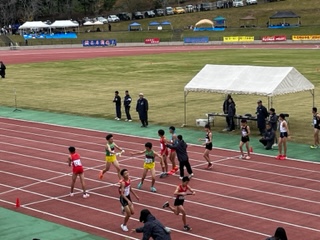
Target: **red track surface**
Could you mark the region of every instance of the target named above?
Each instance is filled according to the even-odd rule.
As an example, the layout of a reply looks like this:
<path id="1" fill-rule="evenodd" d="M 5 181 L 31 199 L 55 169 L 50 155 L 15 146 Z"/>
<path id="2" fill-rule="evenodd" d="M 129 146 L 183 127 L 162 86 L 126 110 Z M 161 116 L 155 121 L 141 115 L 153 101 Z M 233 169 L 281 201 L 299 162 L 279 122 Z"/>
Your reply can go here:
<path id="1" fill-rule="evenodd" d="M 175 176 L 156 180 L 157 193 L 148 192 L 150 184 L 149 177 L 141 190 L 137 190 L 141 200 L 135 203 L 136 214 L 129 221 L 129 227 L 134 228 L 142 225 L 137 221 L 140 209 L 147 208 L 166 225 L 173 229 L 172 239 L 204 239 L 231 240 L 264 239 L 265 235 L 272 234 L 276 226 L 283 226 L 287 231 L 289 239 L 301 239 L 318 240 L 320 235 L 319 214 L 319 197 L 320 165 L 314 163 L 294 161 L 279 161 L 269 157 L 253 155 L 252 160 L 238 160 L 238 153 L 215 149 L 211 156 L 214 163 L 213 171 L 204 170 L 205 163 L 202 157 L 203 147 L 189 146 L 189 153 L 195 174 L 190 184 L 196 191 L 196 195 L 188 197 L 185 206 L 188 216 L 188 222 L 193 229 L 191 232 L 182 232 L 181 217 L 161 208 L 162 204 L 169 199 L 172 203 L 172 194 L 176 186 L 181 181 Z M 19 197 L 22 205 L 17 211 L 112 239 L 140 239 L 140 234 L 121 232 L 120 225 L 123 221 L 116 185 L 117 177 L 113 168 L 105 176 L 103 182 L 97 179 L 98 173 L 104 166 L 104 156 L 105 134 L 101 132 L 0 118 L 0 170 L 1 176 L 0 193 L 0 206 L 14 210 L 15 199 Z M 70 169 L 66 164 L 67 148 L 70 144 L 76 146 L 85 167 L 86 183 L 91 195 L 89 199 L 83 199 L 79 188 L 75 197 L 69 197 Z M 115 135 L 115 142 L 126 149 L 126 154 L 119 159 L 122 168 L 129 168 L 134 188 L 142 174 L 142 157 L 130 157 L 129 152 L 142 149 L 147 139 L 120 135 Z M 157 146 L 159 141 L 150 140 Z M 158 164 L 156 170 L 160 169 Z M 76 186 L 80 187 L 78 181 Z"/>
<path id="2" fill-rule="evenodd" d="M 320 234 L 319 215 L 319 199 L 320 165 L 308 162 L 290 161 L 278 161 L 270 157 L 255 156 L 250 160 L 238 160 L 237 153 L 215 149 L 211 152 L 215 168 L 211 171 L 204 170 L 205 163 L 202 157 L 203 147 L 189 146 L 189 153 L 195 176 L 190 185 L 196 190 L 197 194 L 188 198 L 185 204 L 188 216 L 188 222 L 193 228 L 192 232 L 182 232 L 181 217 L 161 208 L 164 201 L 171 199 L 175 186 L 181 181 L 175 176 L 161 180 L 157 177 L 156 185 L 158 193 L 148 192 L 150 180 L 145 181 L 144 189 L 138 191 L 141 201 L 135 202 L 136 214 L 129 222 L 129 228 L 141 226 L 137 219 L 141 209 L 147 208 L 166 225 L 173 229 L 173 240 L 186 239 L 246 240 L 251 239 L 262 239 L 266 236 L 273 233 L 276 227 L 283 226 L 287 231 L 289 239 L 299 239 L 318 240 Z M 62 224 L 111 239 L 141 239 L 140 234 L 124 234 L 120 229 L 123 218 L 120 212 L 117 189 L 114 185 L 118 180 L 113 168 L 103 181 L 97 179 L 98 171 L 103 168 L 105 134 L 100 132 L 55 126 L 0 118 L 0 182 L 0 205 L 13 210 L 16 198 L 20 198 L 22 206 L 17 211 Z M 109 57 L 187 51 L 202 51 L 233 48 L 292 48 L 319 49 L 318 45 L 308 44 L 302 45 L 266 44 L 259 45 L 191 46 L 100 48 L 59 49 L 0 51 L 1 60 L 7 64 L 102 57 Z M 85 173 L 87 186 L 92 197 L 86 199 L 81 198 L 80 189 L 73 198 L 69 197 L 70 171 L 66 164 L 67 148 L 73 144 L 82 156 L 82 160 L 86 169 Z M 134 158 L 125 155 L 120 158 L 121 166 L 129 169 L 135 187 L 142 173 L 142 158 Z M 116 135 L 116 142 L 125 148 L 127 153 L 133 150 L 142 150 L 146 139 Z M 157 147 L 158 142 L 154 142 Z"/>

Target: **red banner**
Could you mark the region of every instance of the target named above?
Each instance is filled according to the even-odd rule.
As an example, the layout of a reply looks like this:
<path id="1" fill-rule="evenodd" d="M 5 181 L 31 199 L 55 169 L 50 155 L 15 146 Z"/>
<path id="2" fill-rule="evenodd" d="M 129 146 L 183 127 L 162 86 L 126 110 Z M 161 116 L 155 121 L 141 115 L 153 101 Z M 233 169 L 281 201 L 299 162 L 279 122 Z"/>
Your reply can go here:
<path id="1" fill-rule="evenodd" d="M 148 38 L 144 40 L 145 44 L 159 44 L 160 42 L 160 38 Z"/>
<path id="2" fill-rule="evenodd" d="M 287 40 L 285 35 L 281 35 L 283 36 L 266 36 L 262 37 L 262 42 L 272 42 L 285 41 Z"/>

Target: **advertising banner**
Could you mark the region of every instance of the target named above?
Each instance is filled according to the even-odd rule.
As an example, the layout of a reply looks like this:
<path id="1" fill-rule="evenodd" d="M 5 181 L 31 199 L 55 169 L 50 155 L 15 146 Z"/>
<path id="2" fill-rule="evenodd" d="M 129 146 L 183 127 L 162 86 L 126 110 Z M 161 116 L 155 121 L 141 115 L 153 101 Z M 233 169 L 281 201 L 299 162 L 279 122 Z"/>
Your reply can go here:
<path id="1" fill-rule="evenodd" d="M 282 36 L 266 36 L 262 37 L 262 42 L 275 42 L 282 41 L 286 41 L 287 39 L 285 35 L 280 35 Z"/>
<path id="2" fill-rule="evenodd" d="M 253 42 L 254 40 L 254 36 L 231 36 L 227 37 L 223 37 L 223 42 Z"/>
<path id="3" fill-rule="evenodd" d="M 209 41 L 209 37 L 185 37 L 184 39 L 184 43 L 208 43 Z"/>
<path id="4" fill-rule="evenodd" d="M 300 41 L 302 40 L 306 41 L 305 40 L 309 41 L 307 40 L 320 40 L 320 35 L 293 35 L 292 38 L 292 40 Z"/>
<path id="5" fill-rule="evenodd" d="M 101 46 L 105 47 L 112 46 L 116 46 L 117 44 L 115 39 L 110 39 L 108 40 L 83 40 L 82 43 L 83 47 L 101 47 Z"/>
<path id="6" fill-rule="evenodd" d="M 147 44 L 159 44 L 160 42 L 160 38 L 148 38 L 144 40 L 144 43 Z"/>

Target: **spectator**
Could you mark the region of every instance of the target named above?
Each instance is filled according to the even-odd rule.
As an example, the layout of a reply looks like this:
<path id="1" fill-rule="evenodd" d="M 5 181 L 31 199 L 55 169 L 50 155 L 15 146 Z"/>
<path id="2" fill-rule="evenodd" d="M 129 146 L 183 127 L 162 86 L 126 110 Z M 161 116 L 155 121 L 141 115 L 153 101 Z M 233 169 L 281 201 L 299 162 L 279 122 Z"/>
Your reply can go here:
<path id="1" fill-rule="evenodd" d="M 146 98 L 145 99 L 143 93 L 140 93 L 139 95 L 139 99 L 137 100 L 136 111 L 138 112 L 139 116 L 139 118 L 142 124 L 141 127 L 147 127 L 148 125 L 148 102 Z"/>
<path id="2" fill-rule="evenodd" d="M 275 132 L 272 127 L 270 122 L 269 121 L 266 125 L 266 131 L 264 133 L 263 137 L 259 140 L 264 146 L 266 150 L 271 150 L 274 143 L 275 137 Z"/>
<path id="3" fill-rule="evenodd" d="M 5 78 L 5 72 L 6 68 L 5 64 L 1 61 L 0 62 L 0 76 L 3 78 Z"/>
<path id="4" fill-rule="evenodd" d="M 229 104 L 228 109 L 228 116 L 229 126 L 228 131 L 233 131 L 235 130 L 235 126 L 234 119 L 236 111 L 235 106 L 235 104 L 232 98 L 229 98 L 228 100 Z"/>
<path id="5" fill-rule="evenodd" d="M 111 33 L 111 28 L 112 28 L 110 23 L 108 23 L 108 29 Z"/>
<path id="6" fill-rule="evenodd" d="M 170 229 L 165 227 L 162 223 L 153 216 L 148 209 L 144 209 L 140 211 L 140 216 L 139 220 L 144 223 L 144 226 L 139 228 L 134 229 L 131 231 L 139 233 L 143 233 L 143 240 L 147 240 L 151 238 L 155 240 L 171 240 L 170 231 Z"/>
<path id="7" fill-rule="evenodd" d="M 275 142 L 273 146 L 277 146 L 277 140 L 276 133 L 278 125 L 278 117 L 276 113 L 275 114 L 275 110 L 274 108 L 270 108 L 269 112 L 269 116 L 268 120 L 270 124 L 272 129 L 274 130 L 275 136 L 274 135 Z"/>
<path id="8" fill-rule="evenodd" d="M 223 104 L 223 112 L 224 114 L 228 114 L 229 101 L 228 100 L 232 97 L 230 96 L 232 95 L 228 94 L 225 99 L 224 103 Z M 230 129 L 229 123 L 229 119 L 227 115 L 226 117 L 226 121 L 227 125 L 225 129 L 222 131 L 228 131 L 226 130 Z"/>
<path id="9" fill-rule="evenodd" d="M 258 100 L 257 103 L 258 105 L 256 110 L 257 118 L 257 123 L 259 131 L 262 137 L 265 130 L 266 126 L 266 119 L 268 116 L 268 112 L 266 108 L 262 105 L 262 101 L 260 100 Z"/>
<path id="10" fill-rule="evenodd" d="M 275 232 L 274 236 L 270 237 L 269 237 L 265 240 L 288 240 L 285 229 L 281 227 L 278 227 Z"/>
<path id="11" fill-rule="evenodd" d="M 118 120 L 121 120 L 121 97 L 119 96 L 119 92 L 117 91 L 115 91 L 115 96 L 113 102 L 115 103 L 116 111 L 116 118 L 114 119 Z"/>
<path id="12" fill-rule="evenodd" d="M 128 121 L 131 122 L 132 120 L 130 113 L 131 104 L 132 100 L 131 96 L 129 95 L 129 91 L 127 90 L 125 91 L 124 104 L 126 116 L 126 120 L 124 121 Z"/>

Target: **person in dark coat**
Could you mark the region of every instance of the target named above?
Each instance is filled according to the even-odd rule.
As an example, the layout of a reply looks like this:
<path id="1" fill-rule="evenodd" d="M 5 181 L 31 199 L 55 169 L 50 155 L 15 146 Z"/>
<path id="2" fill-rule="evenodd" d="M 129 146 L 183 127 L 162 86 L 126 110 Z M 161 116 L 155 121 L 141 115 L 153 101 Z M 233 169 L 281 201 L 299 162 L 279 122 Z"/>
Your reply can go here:
<path id="1" fill-rule="evenodd" d="M 228 115 L 229 127 L 228 131 L 232 131 L 235 130 L 235 126 L 234 119 L 236 110 L 235 108 L 235 104 L 232 98 L 229 98 L 228 101 L 229 102 L 228 109 Z"/>
<path id="2" fill-rule="evenodd" d="M 131 123 L 132 119 L 130 113 L 131 104 L 132 100 L 131 96 L 129 95 L 129 91 L 127 90 L 125 91 L 124 104 L 126 116 L 126 120 L 124 121 L 130 121 Z"/>
<path id="3" fill-rule="evenodd" d="M 275 147 L 277 144 L 277 138 L 276 134 L 278 126 L 278 117 L 276 113 L 274 108 L 270 108 L 269 111 L 269 115 L 268 120 L 270 124 L 272 129 L 274 130 L 275 136 Z"/>
<path id="4" fill-rule="evenodd" d="M 258 104 L 256 112 L 257 116 L 257 126 L 259 130 L 261 136 L 262 136 L 266 128 L 266 119 L 268 116 L 268 112 L 266 108 L 262 105 L 262 101 L 260 100 L 258 100 L 257 103 Z"/>
<path id="5" fill-rule="evenodd" d="M 116 113 L 116 118 L 114 119 L 118 120 L 121 120 L 121 97 L 119 96 L 119 92 L 117 91 L 115 91 L 115 96 L 113 102 L 115 103 Z"/>
<path id="6" fill-rule="evenodd" d="M 190 179 L 193 175 L 193 172 L 189 162 L 189 159 L 187 151 L 187 145 L 183 139 L 182 135 L 178 135 L 177 137 L 177 141 L 172 144 L 166 144 L 167 147 L 171 149 L 175 149 L 176 151 L 177 157 L 179 162 L 180 178 L 181 180 L 184 176 L 184 167 L 186 167 L 188 174 L 189 172 L 189 177 Z"/>
<path id="7" fill-rule="evenodd" d="M 170 231 L 169 229 L 165 227 L 162 223 L 153 216 L 148 209 L 142 209 L 140 213 L 140 217 L 139 221 L 144 223 L 144 226 L 139 228 L 134 229 L 131 231 L 139 233 L 143 233 L 143 235 L 142 240 L 148 240 L 151 238 L 155 240 L 171 240 Z"/>
<path id="8" fill-rule="evenodd" d="M 223 112 L 224 114 L 228 114 L 229 101 L 228 101 L 231 97 L 231 96 L 229 93 L 226 97 L 226 98 L 223 104 Z M 227 127 L 223 130 L 226 131 L 229 129 L 230 129 L 230 125 L 228 116 L 226 116 L 226 119 Z"/>
<path id="9" fill-rule="evenodd" d="M 0 76 L 3 78 L 5 78 L 5 72 L 6 68 L 5 64 L 1 61 L 0 62 Z"/>
<path id="10" fill-rule="evenodd" d="M 275 232 L 274 236 L 270 237 L 269 237 L 265 240 L 288 240 L 285 229 L 282 227 L 278 227 Z"/>
<path id="11" fill-rule="evenodd" d="M 271 150 L 274 143 L 275 139 L 275 132 L 272 127 L 270 122 L 269 121 L 266 125 L 266 131 L 265 131 L 263 136 L 259 141 L 264 145 L 266 150 Z"/>
<path id="12" fill-rule="evenodd" d="M 143 93 L 140 93 L 139 95 L 139 99 L 137 100 L 136 111 L 138 112 L 140 121 L 141 121 L 142 125 L 141 127 L 147 127 L 148 125 L 148 102 L 146 98 L 145 99 Z"/>

